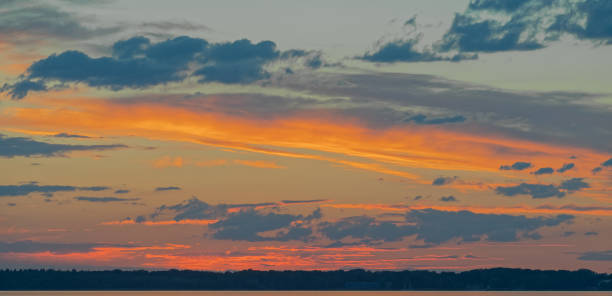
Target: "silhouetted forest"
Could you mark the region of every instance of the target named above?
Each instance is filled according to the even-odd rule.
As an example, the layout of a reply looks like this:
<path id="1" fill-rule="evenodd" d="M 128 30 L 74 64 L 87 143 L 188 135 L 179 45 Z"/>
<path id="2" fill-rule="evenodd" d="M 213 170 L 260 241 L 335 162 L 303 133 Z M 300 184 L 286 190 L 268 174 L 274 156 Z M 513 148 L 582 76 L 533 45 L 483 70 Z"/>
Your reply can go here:
<path id="1" fill-rule="evenodd" d="M 141 270 L 135 271 L 112 270 L 108 271 L 83 271 L 35 270 L 0 270 L 0 290 L 612 290 L 612 274 L 599 274 L 589 270 L 565 271 L 495 268 L 458 272 L 408 271 L 367 271 L 363 270 L 337 271 L 259 271 L 249 270 L 234 272 L 211 272 L 184 270 L 150 271 Z"/>

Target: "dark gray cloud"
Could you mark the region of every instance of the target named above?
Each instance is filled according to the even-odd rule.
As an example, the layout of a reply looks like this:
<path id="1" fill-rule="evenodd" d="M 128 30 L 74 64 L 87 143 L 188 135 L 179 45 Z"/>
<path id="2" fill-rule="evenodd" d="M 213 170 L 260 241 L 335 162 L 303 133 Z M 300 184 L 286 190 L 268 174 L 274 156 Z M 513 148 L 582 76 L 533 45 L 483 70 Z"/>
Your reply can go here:
<path id="1" fill-rule="evenodd" d="M 212 237 L 216 239 L 246 241 L 280 241 L 299 240 L 306 241 L 311 239 L 312 230 L 308 226 L 312 220 L 321 219 L 321 212 L 319 208 L 308 216 L 287 214 L 265 213 L 251 209 L 246 209 L 235 213 L 231 213 L 221 220 L 208 226 L 213 231 Z M 273 231 L 279 230 L 274 236 L 265 236 L 261 235 L 262 232 Z M 304 221 L 304 224 L 291 225 L 299 221 Z"/>
<path id="2" fill-rule="evenodd" d="M 450 117 L 428 118 L 427 116 L 422 114 L 418 114 L 409 118 L 403 121 L 408 122 L 412 122 L 417 124 L 432 125 L 442 124 L 455 123 L 460 123 L 466 121 L 465 117 L 459 115 Z"/>
<path id="3" fill-rule="evenodd" d="M 82 83 L 92 87 L 104 87 L 113 90 L 120 90 L 124 88 L 142 88 L 174 82 L 179 82 L 189 77 L 198 77 L 200 82 L 247 83 L 269 78 L 271 74 L 264 69 L 267 64 L 283 59 L 283 55 L 272 41 L 263 41 L 254 44 L 249 40 L 243 39 L 232 42 L 210 43 L 204 39 L 182 36 L 155 43 L 143 36 L 137 36 L 132 38 L 115 42 L 112 47 L 112 56 L 93 58 L 80 51 L 70 50 L 49 56 L 32 64 L 24 74 L 22 80 L 10 85 L 3 86 L 2 91 L 9 93 L 13 99 L 20 99 L 26 96 L 29 91 L 47 91 L 47 84 L 57 81 L 61 83 Z M 311 68 L 317 68 L 317 61 L 309 61 Z"/>
<path id="4" fill-rule="evenodd" d="M 538 175 L 548 174 L 552 174 L 554 173 L 554 169 L 549 167 L 543 167 L 545 168 L 540 168 L 537 170 L 533 172 L 533 174 Z"/>
<path id="5" fill-rule="evenodd" d="M 573 169 L 575 167 L 574 163 L 565 163 L 567 164 L 562 164 L 564 165 L 560 168 L 556 170 L 556 171 L 560 173 L 564 173 L 565 171 Z"/>
<path id="6" fill-rule="evenodd" d="M 129 198 L 109 197 L 96 197 L 80 196 L 76 196 L 78 197 L 74 197 L 74 199 L 79 201 L 96 202 L 100 203 L 117 202 L 134 201 L 141 200 L 138 198 Z"/>
<path id="7" fill-rule="evenodd" d="M 124 245 L 103 244 L 91 243 L 54 243 L 38 242 L 27 240 L 23 241 L 9 242 L 0 242 L 0 253 L 29 253 L 50 252 L 56 254 L 63 254 L 77 252 L 91 252 L 95 247 L 114 246 L 126 246 Z"/>
<path id="8" fill-rule="evenodd" d="M 281 205 L 276 203 L 221 204 L 211 205 L 194 197 L 178 204 L 169 206 L 163 205 L 157 208 L 148 218 L 157 219 L 161 216 L 170 214 L 173 220 L 178 221 L 194 219 L 194 220 L 205 219 L 217 219 L 217 222 L 209 225 L 210 234 L 212 238 L 225 240 L 244 241 L 284 241 L 297 240 L 306 241 L 312 239 L 312 222 L 322 217 L 321 210 L 317 209 L 308 215 L 279 214 L 273 211 Z M 144 216 L 138 216 L 134 221 L 140 224 L 148 219 Z M 272 212 L 265 212 L 260 207 L 269 207 Z M 261 234 L 269 231 L 275 232 L 272 234 Z M 313 200 L 308 202 L 318 202 L 323 200 Z"/>
<path id="9" fill-rule="evenodd" d="M 490 52 L 536 50 L 546 47 L 550 42 L 558 40 L 561 35 L 570 35 L 579 39 L 589 40 L 599 44 L 609 44 L 612 39 L 612 22 L 609 17 L 612 12 L 612 4 L 606 0 L 583 0 L 575 1 L 553 0 L 520 0 L 514 1 L 479 0 L 471 2 L 464 13 L 456 14 L 451 27 L 437 46 L 440 51 L 456 50 L 460 52 Z"/>
<path id="10" fill-rule="evenodd" d="M 603 44 L 612 44 L 612 22 L 609 17 L 612 13 L 612 4 L 606 0 L 582 0 L 584 1 L 570 2 L 569 10 L 554 17 L 556 21 L 547 28 L 547 32 L 554 35 L 550 38 L 554 40 L 563 34 L 571 35 L 580 39 L 589 40 Z"/>
<path id="11" fill-rule="evenodd" d="M 408 222 L 416 223 L 416 227 L 417 239 L 421 239 L 427 244 L 429 243 L 438 244 L 458 238 L 465 242 L 478 241 L 484 239 L 491 241 L 515 241 L 519 240 L 519 233 L 530 233 L 542 227 L 549 226 L 554 226 L 564 223 L 570 223 L 574 217 L 570 215 L 559 215 L 551 218 L 541 217 L 530 218 L 523 216 L 518 216 L 491 214 L 479 214 L 467 211 L 451 212 L 441 211 L 430 209 L 423 210 L 413 210 L 405 214 Z"/>
<path id="12" fill-rule="evenodd" d="M 552 184 L 534 184 L 524 183 L 514 186 L 498 186 L 495 190 L 497 194 L 506 196 L 525 195 L 529 195 L 533 198 L 543 198 L 556 197 L 560 198 L 565 196 L 568 193 L 572 193 L 590 187 L 589 183 L 584 182 L 582 178 L 573 178 L 561 182 L 561 184 L 557 186 Z"/>
<path id="13" fill-rule="evenodd" d="M 456 55 L 449 57 L 440 55 L 430 49 L 419 50 L 416 47 L 420 40 L 420 38 L 414 38 L 412 39 L 392 41 L 384 44 L 374 52 L 366 52 L 363 56 L 357 57 L 360 59 L 371 62 L 384 63 L 407 62 L 422 62 L 445 61 L 449 61 L 456 62 L 464 60 L 469 60 L 476 59 L 477 55 L 456 54 Z"/>
<path id="14" fill-rule="evenodd" d="M 571 204 L 567 205 L 557 206 L 547 205 L 543 205 L 536 207 L 539 209 L 566 209 L 576 211 L 595 211 L 599 210 L 608 211 L 612 211 L 612 205 L 611 207 L 605 206 L 579 206 Z"/>
<path id="15" fill-rule="evenodd" d="M 156 209 L 154 213 L 149 216 L 153 219 L 165 212 L 172 212 L 174 215 L 173 220 L 178 221 L 189 219 L 215 219 L 223 216 L 227 214 L 228 207 L 225 205 L 220 205 L 214 206 L 209 204 L 194 197 L 190 199 L 182 202 L 178 204 L 169 206 L 163 205 Z"/>
<path id="16" fill-rule="evenodd" d="M 556 197 L 560 198 L 565 196 L 565 192 L 560 191 L 558 187 L 554 185 L 550 184 L 546 185 L 542 184 L 536 184 L 522 183 L 515 186 L 499 186 L 495 189 L 496 193 L 502 195 L 506 196 L 525 195 L 529 195 L 533 198 L 543 198 Z"/>
<path id="17" fill-rule="evenodd" d="M 593 173 L 591 174 L 596 174 L 600 172 L 601 170 L 602 172 L 602 167 L 597 167 L 593 168 L 591 172 Z"/>
<path id="18" fill-rule="evenodd" d="M 223 204 L 211 205 L 195 197 L 174 205 L 163 205 L 157 208 L 150 216 L 150 218 L 154 219 L 163 214 L 170 212 L 173 216 L 173 220 L 178 221 L 190 219 L 215 219 L 223 217 L 227 215 L 229 209 L 242 208 L 246 209 L 264 206 L 279 206 L 275 203 L 263 203 L 241 204 Z"/>
<path id="19" fill-rule="evenodd" d="M 556 0 L 472 0 L 464 12 L 455 14 L 450 27 L 441 39 L 425 50 L 415 49 L 420 37 L 394 41 L 382 44 L 376 52 L 368 52 L 359 58 L 366 61 L 387 63 L 394 62 L 411 62 L 458 61 L 478 58 L 478 53 L 490 53 L 510 51 L 530 51 L 544 48 L 564 35 L 569 35 L 579 39 L 589 40 L 599 44 L 612 44 L 612 22 L 609 17 L 612 12 L 612 4 L 607 0 L 580 0 L 576 1 Z M 414 17 L 409 24 L 416 29 L 416 23 Z"/>
<path id="20" fill-rule="evenodd" d="M 570 192 L 578 191 L 585 188 L 589 188 L 590 186 L 589 184 L 583 181 L 583 178 L 574 178 L 563 181 L 560 185 L 559 188 L 567 191 Z"/>
<path id="21" fill-rule="evenodd" d="M 248 39 L 243 39 L 232 42 L 220 43 L 211 45 L 206 54 L 203 60 L 208 64 L 195 72 L 194 75 L 201 75 L 204 77 L 199 81 L 206 82 L 239 83 L 249 83 L 258 80 L 269 78 L 270 74 L 262 67 L 267 63 L 276 60 L 280 56 L 280 52 L 276 48 L 276 44 L 271 41 L 263 41 L 253 45 Z"/>
<path id="22" fill-rule="evenodd" d="M 315 203 L 326 202 L 330 200 L 324 199 L 314 199 L 312 200 L 282 200 L 282 203 L 287 204 L 302 204 Z"/>
<path id="23" fill-rule="evenodd" d="M 532 164 L 529 162 L 522 162 L 520 161 L 515 163 L 511 165 L 501 165 L 499 169 L 502 170 L 517 170 L 519 171 L 527 169 L 532 167 Z"/>
<path id="24" fill-rule="evenodd" d="M 0 157 L 5 157 L 10 158 L 18 156 L 30 157 L 34 156 L 39 157 L 43 157 L 62 156 L 69 152 L 76 151 L 105 150 L 109 150 L 123 148 L 127 148 L 127 146 L 118 144 L 106 145 L 82 145 L 60 144 L 55 144 L 37 141 L 29 138 L 19 137 L 8 137 L 0 134 Z"/>
<path id="25" fill-rule="evenodd" d="M 87 139 L 92 137 L 81 135 L 76 134 L 62 133 L 57 133 L 59 134 L 55 134 L 54 137 L 63 138 L 80 138 Z"/>
<path id="26" fill-rule="evenodd" d="M 5 92 L 14 99 L 19 99 L 23 98 L 31 91 L 46 91 L 47 87 L 43 81 L 34 81 L 27 79 L 11 84 L 6 83 L 0 88 L 0 92 Z"/>
<path id="27" fill-rule="evenodd" d="M 461 52 L 488 52 L 511 51 L 521 51 L 541 49 L 545 46 L 535 38 L 535 32 L 529 32 L 530 28 L 530 24 L 517 19 L 512 20 L 505 23 L 492 19 L 488 19 L 482 20 L 471 15 L 461 14 L 456 14 L 450 28 L 446 33 L 441 41 L 437 46 L 438 50 L 442 52 L 447 52 L 453 50 Z M 524 38 L 525 34 L 528 38 Z"/>
<path id="28" fill-rule="evenodd" d="M 612 166 L 612 158 L 609 159 L 601 164 L 601 165 L 605 167 Z"/>
<path id="29" fill-rule="evenodd" d="M 424 245 L 411 247 L 430 247 L 457 239 L 463 242 L 471 242 L 483 240 L 499 242 L 517 241 L 522 238 L 541 239 L 540 235 L 535 231 L 543 227 L 550 227 L 572 222 L 575 217 L 568 215 L 559 215 L 555 217 L 532 217 L 491 214 L 479 214 L 467 211 L 452 212 L 429 209 L 413 210 L 406 213 L 404 222 L 378 221 L 372 217 L 364 216 L 347 217 L 335 222 L 320 222 L 318 228 L 322 235 L 339 243 L 347 243 L 341 240 L 351 239 L 356 240 L 360 243 L 374 244 L 383 241 L 398 241 L 416 234 L 416 240 L 423 240 Z"/>
<path id="30" fill-rule="evenodd" d="M 122 189 L 118 189 L 120 190 L 117 190 L 113 193 L 118 194 L 126 194 L 130 192 L 130 190 Z"/>
<path id="31" fill-rule="evenodd" d="M 170 186 L 166 187 L 159 187 L 155 188 L 155 191 L 159 192 L 160 191 L 174 191 L 181 190 L 181 188 L 176 186 Z"/>
<path id="32" fill-rule="evenodd" d="M 596 236 L 600 234 L 598 232 L 590 231 L 589 232 L 585 232 L 584 235 L 587 236 Z"/>
<path id="33" fill-rule="evenodd" d="M 594 251 L 581 253 L 581 255 L 577 258 L 578 260 L 591 261 L 612 261 L 612 250 L 608 250 L 606 251 Z"/>
<path id="34" fill-rule="evenodd" d="M 564 237 L 568 237 L 573 235 L 576 233 L 572 231 L 567 231 L 565 232 L 564 232 L 562 236 Z"/>
<path id="35" fill-rule="evenodd" d="M 32 193 L 40 193 L 49 197 L 54 193 L 59 192 L 73 192 L 78 190 L 83 191 L 102 191 L 110 189 L 110 188 L 102 186 L 81 187 L 61 185 L 40 185 L 35 182 L 19 185 L 0 185 L 0 197 L 17 196 L 25 196 Z"/>
<path id="36" fill-rule="evenodd" d="M 457 179 L 456 175 L 455 177 L 439 177 L 435 179 L 432 181 L 432 185 L 437 186 L 441 186 L 449 184 L 453 182 Z"/>
<path id="37" fill-rule="evenodd" d="M 444 198 L 444 196 L 440 198 L 440 201 L 445 202 L 454 202 L 459 201 L 453 196 L 445 196 Z"/>
<path id="38" fill-rule="evenodd" d="M 406 237 L 416 233 L 415 227 L 411 225 L 404 225 L 393 222 L 385 221 L 377 221 L 375 218 L 367 216 L 355 216 L 341 219 L 335 222 L 323 222 L 318 225 L 319 231 L 327 238 L 338 241 L 347 238 L 359 239 L 361 241 L 398 241 Z"/>

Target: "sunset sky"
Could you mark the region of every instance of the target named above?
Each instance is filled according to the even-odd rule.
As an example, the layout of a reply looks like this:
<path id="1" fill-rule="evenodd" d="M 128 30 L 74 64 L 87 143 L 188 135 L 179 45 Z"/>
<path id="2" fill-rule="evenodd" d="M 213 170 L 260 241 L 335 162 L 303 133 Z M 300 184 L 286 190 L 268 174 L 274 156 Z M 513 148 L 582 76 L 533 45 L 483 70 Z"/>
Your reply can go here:
<path id="1" fill-rule="evenodd" d="M 125 269 L 263 270 L 400 269 L 462 270 L 493 267 L 612 270 L 612 0 L 537 0 L 235 1 L 154 1 L 0 0 L 0 268 Z"/>

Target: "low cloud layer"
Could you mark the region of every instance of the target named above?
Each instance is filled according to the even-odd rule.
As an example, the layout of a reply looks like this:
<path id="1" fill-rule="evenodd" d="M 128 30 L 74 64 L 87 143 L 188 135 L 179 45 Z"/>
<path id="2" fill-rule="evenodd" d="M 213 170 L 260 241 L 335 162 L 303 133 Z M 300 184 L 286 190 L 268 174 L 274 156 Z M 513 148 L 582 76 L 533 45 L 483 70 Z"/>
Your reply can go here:
<path id="1" fill-rule="evenodd" d="M 36 182 L 26 184 L 18 185 L 0 185 L 0 197 L 21 196 L 25 196 L 32 193 L 39 193 L 49 197 L 58 192 L 90 191 L 96 192 L 110 189 L 109 187 L 101 186 L 96 186 L 82 187 L 62 185 L 40 185 Z"/>
<path id="2" fill-rule="evenodd" d="M 75 151 L 96 151 L 111 150 L 123 148 L 127 148 L 127 146 L 119 144 L 103 145 L 83 145 L 61 144 L 57 144 L 42 142 L 27 138 L 21 137 L 8 137 L 0 134 L 0 157 L 10 158 L 19 156 L 28 157 L 42 157 L 63 156 L 68 153 Z"/>
<path id="3" fill-rule="evenodd" d="M 561 185 L 545 184 L 539 184 L 523 183 L 513 186 L 498 186 L 495 190 L 496 193 L 505 196 L 528 195 L 535 199 L 542 198 L 547 198 L 554 197 L 561 198 L 568 194 L 590 187 L 588 183 L 584 182 L 582 178 L 573 178 L 561 182 Z"/>

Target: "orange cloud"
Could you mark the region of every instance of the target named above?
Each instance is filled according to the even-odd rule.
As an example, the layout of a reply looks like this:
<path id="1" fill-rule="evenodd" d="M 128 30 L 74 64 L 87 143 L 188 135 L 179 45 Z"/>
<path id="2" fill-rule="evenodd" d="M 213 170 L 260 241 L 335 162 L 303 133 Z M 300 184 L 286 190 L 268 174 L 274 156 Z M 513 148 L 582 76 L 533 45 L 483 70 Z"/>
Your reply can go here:
<path id="1" fill-rule="evenodd" d="M 344 166 L 407 178 L 423 184 L 432 182 L 419 177 L 415 169 L 456 170 L 509 174 L 498 170 L 500 164 L 521 160 L 537 159 L 538 166 L 559 167 L 571 155 L 579 155 L 581 162 L 581 167 L 565 174 L 590 173 L 589 169 L 606 160 L 608 156 L 597 152 L 582 148 L 558 146 L 490 135 L 473 134 L 445 130 L 439 127 L 425 126 L 395 127 L 384 130 L 372 130 L 349 118 L 328 119 L 323 113 L 294 114 L 290 117 L 267 119 L 247 118 L 181 108 L 157 103 L 119 102 L 89 98 L 76 100 L 33 97 L 28 101 L 41 105 L 37 107 L 12 107 L 6 108 L 0 124 L 9 127 L 64 130 L 69 128 L 94 134 L 133 135 L 152 139 L 182 141 L 279 156 L 326 161 Z M 160 165 L 178 166 L 181 161 L 162 159 Z M 525 171 L 521 177 L 534 178 Z"/>
<path id="2" fill-rule="evenodd" d="M 221 159 L 217 159 L 219 160 L 215 160 L 201 161 L 195 162 L 195 165 L 201 167 L 208 167 L 221 166 L 226 164 L 227 162 L 227 160 Z"/>
<path id="3" fill-rule="evenodd" d="M 153 166 L 157 168 L 177 167 L 181 167 L 185 164 L 182 157 L 177 157 L 173 158 L 168 156 L 161 157 L 163 158 L 158 159 L 153 162 Z"/>
<path id="4" fill-rule="evenodd" d="M 192 219 L 184 219 L 186 220 L 174 221 L 176 220 L 154 221 L 145 221 L 138 223 L 132 220 L 127 220 L 115 221 L 103 222 L 99 224 L 101 225 L 135 225 L 156 226 L 179 225 L 207 225 L 212 224 L 218 222 L 218 220 L 193 219 Z"/>
<path id="5" fill-rule="evenodd" d="M 282 166 L 276 164 L 272 162 L 257 160 L 252 161 L 248 160 L 234 160 L 234 163 L 240 165 L 253 167 L 260 168 L 270 168 L 277 169 L 284 168 L 286 167 Z"/>

